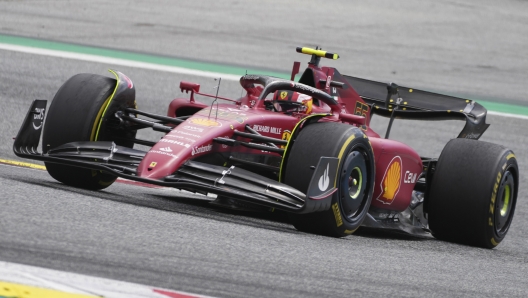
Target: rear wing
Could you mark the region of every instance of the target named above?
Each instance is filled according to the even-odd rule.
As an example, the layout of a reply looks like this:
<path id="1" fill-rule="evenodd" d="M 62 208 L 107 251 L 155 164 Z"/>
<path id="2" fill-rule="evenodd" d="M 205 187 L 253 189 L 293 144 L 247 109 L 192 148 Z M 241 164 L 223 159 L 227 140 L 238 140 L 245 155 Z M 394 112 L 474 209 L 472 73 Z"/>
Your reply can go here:
<path id="1" fill-rule="evenodd" d="M 457 138 L 479 139 L 489 126 L 485 121 L 487 110 L 481 105 L 471 100 L 444 95 L 396 85 L 392 83 L 388 84 L 345 75 L 342 75 L 356 91 L 365 102 L 371 106 L 371 113 L 377 114 L 386 117 L 392 117 L 401 119 L 420 120 L 465 120 L 466 124 Z"/>

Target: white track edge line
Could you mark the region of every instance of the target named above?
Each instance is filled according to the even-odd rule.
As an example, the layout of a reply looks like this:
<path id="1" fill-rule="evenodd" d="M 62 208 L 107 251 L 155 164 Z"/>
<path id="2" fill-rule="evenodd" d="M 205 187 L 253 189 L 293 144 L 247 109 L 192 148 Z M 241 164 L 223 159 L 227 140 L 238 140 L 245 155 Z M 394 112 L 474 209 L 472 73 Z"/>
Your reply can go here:
<path id="1" fill-rule="evenodd" d="M 504 117 L 521 119 L 526 120 L 528 120 L 528 116 L 526 115 L 513 114 L 509 113 L 500 112 L 492 111 L 488 111 L 488 115 L 500 116 Z"/>
<path id="2" fill-rule="evenodd" d="M 158 64 L 144 62 L 140 62 L 133 60 L 121 59 L 95 55 L 75 53 L 63 51 L 45 49 L 15 45 L 0 43 L 0 49 L 25 53 L 48 56 L 71 59 L 85 61 L 109 64 L 153 70 L 162 71 L 173 73 L 184 74 L 212 78 L 220 78 L 234 81 L 238 81 L 241 77 L 235 75 L 213 72 L 203 71 L 180 67 L 170 66 L 166 66 Z M 488 111 L 488 114 L 498 116 L 528 120 L 528 116 L 494 111 Z"/>
<path id="3" fill-rule="evenodd" d="M 168 72 L 174 73 L 191 75 L 212 78 L 220 78 L 233 81 L 238 81 L 242 75 L 238 76 L 236 75 L 213 72 L 197 70 L 187 68 L 172 66 L 167 66 L 153 63 L 141 62 L 133 60 L 114 58 L 103 56 L 77 53 L 62 51 L 37 48 L 0 43 L 0 49 L 11 51 L 48 56 L 70 59 L 116 65 Z"/>

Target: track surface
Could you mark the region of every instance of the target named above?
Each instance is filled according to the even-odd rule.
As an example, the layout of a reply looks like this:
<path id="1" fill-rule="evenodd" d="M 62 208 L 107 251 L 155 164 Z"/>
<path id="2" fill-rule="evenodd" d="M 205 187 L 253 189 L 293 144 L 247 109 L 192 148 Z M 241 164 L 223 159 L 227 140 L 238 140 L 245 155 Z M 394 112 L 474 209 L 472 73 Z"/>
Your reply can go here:
<path id="1" fill-rule="evenodd" d="M 209 295 L 232 297 L 319 297 L 360 295 L 367 296 L 526 296 L 528 289 L 525 278 L 528 274 L 528 225 L 527 178 L 523 173 L 528 167 L 526 120 L 489 116 L 487 122 L 493 124 L 481 140 L 503 144 L 515 150 L 521 170 L 521 187 L 515 218 L 507 238 L 494 250 L 479 249 L 428 239 L 422 240 L 391 234 L 366 231 L 342 240 L 300 233 L 287 223 L 281 214 L 254 215 L 232 213 L 210 207 L 208 198 L 172 190 L 154 189 L 118 184 L 98 193 L 75 189 L 56 183 L 46 172 L 0 165 L 0 260 L 27 264 Z M 265 8 L 247 2 L 150 2 L 147 8 L 132 0 L 122 7 L 108 1 L 79 3 L 56 1 L 0 1 L 0 33 L 13 34 L 197 59 L 287 71 L 293 60 L 307 61 L 307 57 L 292 53 L 296 45 L 321 45 L 342 55 L 340 63 L 330 62 L 344 73 L 419 87 L 488 98 L 505 98 L 510 102 L 526 106 L 524 87 L 527 80 L 528 59 L 523 54 L 528 43 L 520 38 L 527 35 L 526 14 L 528 3 L 521 1 L 505 1 L 496 4 L 491 1 L 437 1 L 433 5 L 415 1 L 396 7 L 389 1 L 378 1 L 356 7 L 347 1 L 309 1 L 269 2 Z M 16 159 L 11 150 L 12 141 L 33 98 L 51 99 L 60 85 L 73 74 L 87 72 L 103 74 L 111 66 L 4 51 L 0 51 L 0 159 Z M 163 114 L 170 99 L 180 95 L 177 84 L 182 79 L 202 83 L 202 91 L 213 91 L 214 82 L 209 79 L 118 67 L 135 81 L 139 108 Z M 456 121 L 427 123 L 422 127 L 402 121 L 395 124 L 392 137 L 410 142 L 422 155 L 437 156 L 448 139 L 454 136 L 462 123 Z M 241 93 L 235 82 L 222 82 L 221 95 L 236 97 Z M 386 122 L 377 120 L 375 124 L 381 133 Z M 153 139 L 160 135 L 146 135 Z"/>

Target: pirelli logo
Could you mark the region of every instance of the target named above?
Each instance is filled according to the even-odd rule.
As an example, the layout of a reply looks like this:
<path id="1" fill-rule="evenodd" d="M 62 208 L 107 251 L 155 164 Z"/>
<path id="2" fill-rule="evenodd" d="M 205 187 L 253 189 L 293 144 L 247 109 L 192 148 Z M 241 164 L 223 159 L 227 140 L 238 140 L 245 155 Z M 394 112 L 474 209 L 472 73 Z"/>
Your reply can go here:
<path id="1" fill-rule="evenodd" d="M 333 210 L 336 222 L 337 227 L 340 227 L 343 223 L 341 215 L 338 204 L 336 203 L 335 202 L 332 206 L 332 210 Z"/>

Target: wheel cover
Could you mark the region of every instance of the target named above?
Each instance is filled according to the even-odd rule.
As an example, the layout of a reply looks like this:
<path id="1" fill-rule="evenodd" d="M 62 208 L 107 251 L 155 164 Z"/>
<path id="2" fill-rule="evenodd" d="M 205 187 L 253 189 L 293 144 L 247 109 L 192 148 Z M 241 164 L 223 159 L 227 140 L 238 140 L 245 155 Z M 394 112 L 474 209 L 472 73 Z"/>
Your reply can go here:
<path id="1" fill-rule="evenodd" d="M 514 206 L 515 192 L 515 178 L 513 174 L 509 171 L 505 171 L 500 183 L 495 205 L 495 229 L 498 235 L 503 235 L 507 232 L 512 218 L 513 212 L 512 207 Z"/>
<path id="2" fill-rule="evenodd" d="M 503 218 L 506 215 L 509 208 L 510 196 L 511 194 L 510 185 L 505 185 L 502 201 L 502 207 L 500 210 L 500 214 Z"/>
<path id="3" fill-rule="evenodd" d="M 355 222 L 364 209 L 366 204 L 368 193 L 367 185 L 368 175 L 368 159 L 366 153 L 365 155 L 366 149 L 360 146 L 353 149 L 348 155 L 341 169 L 341 175 L 339 188 L 340 190 L 340 206 L 345 219 L 351 222 Z"/>
<path id="4" fill-rule="evenodd" d="M 350 198 L 355 199 L 357 199 L 362 189 L 363 177 L 362 170 L 358 167 L 354 167 L 349 177 L 349 181 L 348 188 Z"/>

